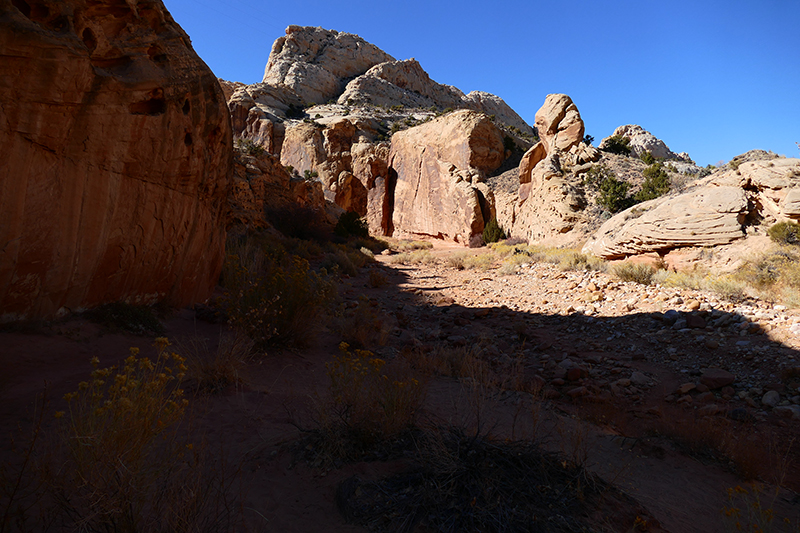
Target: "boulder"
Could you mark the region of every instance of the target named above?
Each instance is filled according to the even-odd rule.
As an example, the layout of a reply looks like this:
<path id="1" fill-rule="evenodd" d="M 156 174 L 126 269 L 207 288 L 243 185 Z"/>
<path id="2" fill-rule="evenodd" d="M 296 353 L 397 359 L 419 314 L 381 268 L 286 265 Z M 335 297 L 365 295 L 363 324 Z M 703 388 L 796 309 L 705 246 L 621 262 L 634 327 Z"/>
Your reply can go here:
<path id="1" fill-rule="evenodd" d="M 274 42 L 262 81 L 269 85 L 289 88 L 301 98 L 304 103 L 315 103 L 320 104 L 337 97 L 343 92 L 346 81 L 362 74 L 377 64 L 395 60 L 395 59 L 357 35 L 314 27 L 304 27 L 292 25 L 286 29 L 286 35 L 279 38 Z"/>
<path id="2" fill-rule="evenodd" d="M 672 152 L 665 143 L 643 128 L 638 125 L 624 125 L 616 128 L 611 136 L 621 136 L 628 139 L 632 155 L 640 157 L 646 152 L 657 158 L 674 160 L 679 159 L 684 160 L 688 158 L 688 154 L 682 153 L 680 156 Z M 610 137 L 602 139 L 599 147 L 602 149 Z"/>
<path id="3" fill-rule="evenodd" d="M 376 206 L 392 203 L 389 231 L 401 234 L 423 234 L 452 239 L 465 244 L 481 233 L 492 212 L 491 199 L 486 197 L 488 187 L 479 187 L 486 174 L 498 168 L 504 159 L 503 136 L 487 116 L 472 111 L 460 110 L 416 127 L 395 134 L 392 139 L 389 163 L 390 182 L 386 193 L 394 202 L 376 202 Z"/>
<path id="4" fill-rule="evenodd" d="M 224 257 L 226 199 L 232 163 L 231 127 L 223 93 L 215 76 L 191 48 L 188 36 L 173 20 L 160 0 L 94 2 L 87 0 L 0 0 L 0 146 L 4 147 L 0 169 L 0 243 L 0 315 L 5 319 L 47 317 L 112 301 L 147 303 L 163 300 L 178 306 L 207 299 L 216 284 Z"/>
<path id="5" fill-rule="evenodd" d="M 583 248 L 584 253 L 590 253 L 606 259 L 614 259 L 651 252 L 660 252 L 683 246 L 708 246 L 728 244 L 745 236 L 743 225 L 749 212 L 748 198 L 741 188 L 728 186 L 705 186 L 681 195 L 655 199 L 638 204 L 617 214 L 604 223 Z"/>
<path id="6" fill-rule="evenodd" d="M 729 385 L 735 382 L 735 375 L 723 369 L 717 368 L 708 368 L 700 375 L 700 383 L 706 386 L 711 390 L 720 389 Z"/>

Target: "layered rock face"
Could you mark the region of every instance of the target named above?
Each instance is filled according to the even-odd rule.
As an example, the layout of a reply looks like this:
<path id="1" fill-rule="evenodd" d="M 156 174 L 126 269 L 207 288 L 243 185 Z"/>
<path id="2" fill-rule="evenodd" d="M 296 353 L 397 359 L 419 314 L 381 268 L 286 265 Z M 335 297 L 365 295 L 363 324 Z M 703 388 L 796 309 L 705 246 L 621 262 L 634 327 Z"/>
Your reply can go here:
<path id="1" fill-rule="evenodd" d="M 462 110 L 394 135 L 389 158 L 390 191 L 385 193 L 393 198 L 390 234 L 423 234 L 452 239 L 465 244 L 479 236 L 492 213 L 493 204 L 488 187 L 483 183 L 485 174 L 499 167 L 504 158 L 503 138 L 500 132 L 487 116 L 470 111 Z"/>
<path id="2" fill-rule="evenodd" d="M 133 3 L 120 0 L 0 0 L 0 143 L 4 153 L 0 164 L 0 244 L 0 311 L 4 319 L 53 316 L 60 312 L 117 300 L 148 303 L 164 299 L 176 305 L 207 299 L 216 283 L 224 256 L 224 212 L 232 160 L 230 121 L 218 80 L 189 46 L 189 38 L 172 19 L 160 0 L 143 0 Z"/>
<path id="3" fill-rule="evenodd" d="M 643 128 L 638 125 L 624 125 L 616 128 L 610 137 L 606 137 L 601 141 L 600 148 L 603 148 L 611 136 L 620 136 L 628 139 L 632 155 L 640 158 L 646 151 L 657 158 L 673 160 L 678 159 L 684 160 L 688 159 L 687 162 L 691 162 L 687 154 L 683 154 L 679 155 L 672 152 L 665 143 Z"/>
<path id="4" fill-rule="evenodd" d="M 729 170 L 707 177 L 685 194 L 652 200 L 635 206 L 614 216 L 605 223 L 585 246 L 584 251 L 604 258 L 611 259 L 652 252 L 665 253 L 676 248 L 727 244 L 747 236 L 747 226 L 762 221 L 766 224 L 800 218 L 800 159 L 752 160 L 740 165 L 737 170 Z"/>
<path id="5" fill-rule="evenodd" d="M 288 26 L 285 36 L 279 38 L 274 42 L 262 81 L 270 85 L 286 87 L 296 93 L 304 103 L 308 102 L 320 104 L 340 95 L 344 87 L 345 80 L 364 73 L 373 65 L 395 60 L 391 56 L 356 35 L 319 28 L 292 26 Z"/>

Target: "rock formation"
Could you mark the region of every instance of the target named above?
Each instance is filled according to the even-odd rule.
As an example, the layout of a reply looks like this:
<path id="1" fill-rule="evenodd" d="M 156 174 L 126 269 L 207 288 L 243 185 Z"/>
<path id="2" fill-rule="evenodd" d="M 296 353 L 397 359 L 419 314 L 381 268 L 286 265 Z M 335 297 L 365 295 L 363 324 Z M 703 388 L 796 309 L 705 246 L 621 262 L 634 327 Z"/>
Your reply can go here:
<path id="1" fill-rule="evenodd" d="M 224 256 L 224 212 L 232 159 L 230 120 L 218 80 L 189 46 L 189 38 L 172 19 L 160 0 L 94 2 L 87 0 L 0 0 L 0 144 L 4 153 L 0 167 L 0 246 L 0 315 L 6 320 L 24 317 L 51 317 L 61 312 L 118 300 L 144 304 L 164 299 L 177 305 L 204 300 L 216 284 Z"/>
<path id="2" fill-rule="evenodd" d="M 286 28 L 286 35 L 279 38 L 274 42 L 265 71 L 263 82 L 270 85 L 289 88 L 301 98 L 303 102 L 321 104 L 340 95 L 344 89 L 345 81 L 364 73 L 374 65 L 395 60 L 391 56 L 356 35 L 319 28 L 294 26 Z"/>
<path id="3" fill-rule="evenodd" d="M 584 125 L 577 107 L 568 95 L 552 94 L 547 96 L 543 105 L 537 112 L 535 122 L 541 139 L 522 156 L 518 172 L 519 187 L 516 192 L 505 190 L 496 195 L 498 223 L 512 235 L 533 242 L 548 242 L 552 244 L 565 244 L 564 235 L 576 228 L 584 218 L 583 210 L 587 204 L 581 178 L 567 171 L 564 167 L 570 167 L 599 159 L 600 155 L 596 149 L 583 143 Z"/>
<path id="4" fill-rule="evenodd" d="M 735 170 L 729 169 L 702 180 L 686 193 L 644 202 L 615 215 L 604 224 L 584 247 L 584 251 L 608 259 L 653 252 L 664 253 L 680 247 L 723 245 L 746 237 L 749 226 L 760 223 L 767 225 L 780 221 L 800 218 L 800 159 L 752 160 L 742 164 Z"/>
<path id="5" fill-rule="evenodd" d="M 530 182 L 532 172 L 535 166 L 549 155 L 556 153 L 573 153 L 576 164 L 599 159 L 599 154 L 593 147 L 582 144 L 585 128 L 577 107 L 568 95 L 562 94 L 549 94 L 546 98 L 544 103 L 535 116 L 535 122 L 540 141 L 524 154 L 520 166 L 519 180 L 521 184 Z"/>
<path id="6" fill-rule="evenodd" d="M 599 145 L 602 150 L 608 140 L 612 136 L 620 136 L 628 139 L 632 155 L 640 158 L 646 151 L 656 158 L 673 160 L 689 158 L 685 153 L 680 156 L 672 152 L 665 143 L 643 128 L 638 125 L 624 125 L 616 128 L 610 137 L 604 138 Z M 690 158 L 685 162 L 691 162 Z"/>
<path id="7" fill-rule="evenodd" d="M 483 114 L 462 110 L 394 135 L 389 158 L 390 188 L 394 188 L 390 234 L 423 234 L 452 239 L 462 243 L 475 243 L 492 213 L 492 201 L 488 187 L 483 183 L 485 174 L 499 167 L 504 158 L 503 138 L 497 127 Z"/>
<path id="8" fill-rule="evenodd" d="M 265 227 L 269 221 L 265 217 L 272 211 L 283 211 L 289 206 L 296 206 L 321 212 L 325 211 L 325 204 L 321 182 L 313 180 L 309 180 L 293 175 L 281 164 L 277 157 L 266 152 L 253 154 L 249 154 L 237 151 L 234 158 L 234 178 L 228 199 L 229 209 L 227 225 L 239 224 L 250 227 Z"/>

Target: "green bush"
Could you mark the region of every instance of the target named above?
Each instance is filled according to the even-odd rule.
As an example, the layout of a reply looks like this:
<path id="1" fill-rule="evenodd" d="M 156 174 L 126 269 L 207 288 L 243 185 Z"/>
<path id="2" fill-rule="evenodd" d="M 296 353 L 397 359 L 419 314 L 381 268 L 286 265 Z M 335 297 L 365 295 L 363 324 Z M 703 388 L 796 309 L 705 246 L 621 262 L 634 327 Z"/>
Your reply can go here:
<path id="1" fill-rule="evenodd" d="M 643 174 L 645 177 L 642 187 L 634 196 L 635 203 L 638 203 L 657 198 L 669 192 L 670 188 L 670 182 L 669 177 L 662 163 L 656 162 L 644 170 Z"/>
<path id="2" fill-rule="evenodd" d="M 305 170 L 303 176 L 305 180 L 309 181 L 314 179 L 318 177 L 318 172 L 310 170 L 306 169 L 308 170 Z"/>
<path id="3" fill-rule="evenodd" d="M 341 215 L 334 229 L 334 233 L 342 237 L 352 236 L 364 238 L 369 237 L 369 229 L 367 223 L 359 214 L 354 211 L 348 211 Z"/>
<path id="4" fill-rule="evenodd" d="M 645 151 L 641 156 L 640 159 L 646 164 L 651 165 L 655 163 L 656 162 L 656 158 L 649 151 Z"/>
<path id="5" fill-rule="evenodd" d="M 612 175 L 602 181 L 599 186 L 599 194 L 597 198 L 597 204 L 612 213 L 616 213 L 625 209 L 632 205 L 632 199 L 627 195 L 631 185 L 627 182 L 618 179 Z"/>
<path id="6" fill-rule="evenodd" d="M 499 225 L 495 217 L 493 217 L 486 225 L 483 231 L 483 239 L 485 243 L 492 243 L 506 238 L 505 232 Z"/>
<path id="7" fill-rule="evenodd" d="M 781 222 L 771 226 L 768 230 L 768 235 L 773 241 L 781 244 L 796 245 L 800 245 L 800 223 L 794 222 Z"/>
<path id="8" fill-rule="evenodd" d="M 608 138 L 603 144 L 602 150 L 611 153 L 621 155 L 630 155 L 631 151 L 630 145 L 630 140 L 626 137 L 619 135 L 615 135 Z"/>

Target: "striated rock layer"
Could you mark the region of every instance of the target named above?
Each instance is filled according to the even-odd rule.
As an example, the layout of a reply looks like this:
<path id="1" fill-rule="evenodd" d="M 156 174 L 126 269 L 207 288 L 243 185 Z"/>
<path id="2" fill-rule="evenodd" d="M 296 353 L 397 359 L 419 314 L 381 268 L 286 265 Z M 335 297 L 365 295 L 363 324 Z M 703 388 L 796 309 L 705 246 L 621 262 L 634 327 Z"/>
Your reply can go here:
<path id="1" fill-rule="evenodd" d="M 800 159 L 752 160 L 742 164 L 735 170 L 727 170 L 713 175 L 699 182 L 692 190 L 680 195 L 652 200 L 632 207 L 610 218 L 585 245 L 584 251 L 608 259 L 653 252 L 664 253 L 683 247 L 724 245 L 746 237 L 748 226 L 760 223 L 766 225 L 800 218 Z"/>
<path id="2" fill-rule="evenodd" d="M 0 146 L 4 147 L 0 165 L 0 314 L 5 320 L 23 317 L 50 317 L 62 311 L 118 300 L 144 303 L 165 299 L 175 305 L 207 299 L 216 283 L 224 256 L 224 210 L 232 159 L 230 119 L 218 80 L 190 47 L 188 36 L 172 19 L 160 0 L 104 0 L 0 0 Z"/>

